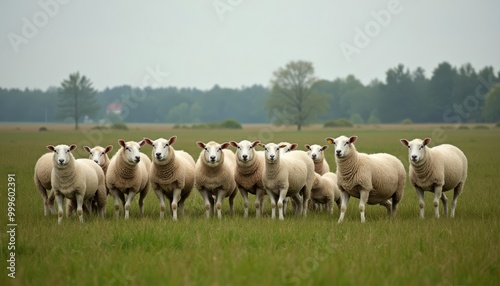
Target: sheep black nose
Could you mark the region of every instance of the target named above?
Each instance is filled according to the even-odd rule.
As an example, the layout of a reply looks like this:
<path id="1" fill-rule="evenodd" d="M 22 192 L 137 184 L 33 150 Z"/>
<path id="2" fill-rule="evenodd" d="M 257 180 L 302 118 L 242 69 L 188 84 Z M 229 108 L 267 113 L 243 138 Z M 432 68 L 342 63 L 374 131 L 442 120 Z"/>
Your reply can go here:
<path id="1" fill-rule="evenodd" d="M 274 159 L 275 155 L 270 155 L 270 159 Z"/>
<path id="2" fill-rule="evenodd" d="M 417 156 L 418 155 L 413 155 L 410 157 L 414 160 L 416 160 Z"/>
<path id="3" fill-rule="evenodd" d="M 161 153 L 157 153 L 155 154 L 157 158 L 161 158 Z"/>
<path id="4" fill-rule="evenodd" d="M 314 153 L 311 157 L 313 158 L 311 159 L 316 159 L 317 155 L 315 154 Z"/>
<path id="5" fill-rule="evenodd" d="M 341 154 L 341 150 L 336 150 L 336 154 L 339 155 Z"/>
<path id="6" fill-rule="evenodd" d="M 140 162 L 140 156 L 135 156 L 135 162 Z"/>
<path id="7" fill-rule="evenodd" d="M 210 159 L 211 161 L 215 161 L 216 157 L 214 156 L 210 156 Z"/>
<path id="8" fill-rule="evenodd" d="M 94 160 L 95 163 L 98 163 L 98 160 Z"/>
<path id="9" fill-rule="evenodd" d="M 245 161 L 248 157 L 248 155 L 244 155 L 242 156 Z"/>
<path id="10" fill-rule="evenodd" d="M 64 161 L 64 159 L 60 159 L 58 160 L 61 165 Z"/>

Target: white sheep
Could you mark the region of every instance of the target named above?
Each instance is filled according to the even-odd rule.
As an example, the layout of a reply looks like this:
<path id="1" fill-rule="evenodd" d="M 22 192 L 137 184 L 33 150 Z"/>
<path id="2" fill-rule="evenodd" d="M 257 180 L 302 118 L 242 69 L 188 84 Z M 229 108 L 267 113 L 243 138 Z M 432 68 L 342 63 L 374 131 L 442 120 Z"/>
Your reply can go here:
<path id="1" fill-rule="evenodd" d="M 326 138 L 327 142 L 335 145 L 335 159 L 337 167 L 337 182 L 338 186 L 341 191 L 341 213 L 338 221 L 339 223 L 343 221 L 349 199 L 352 196 L 360 199 L 359 208 L 361 218 L 361 222 L 365 222 L 365 208 L 366 204 L 379 204 L 386 207 L 389 215 L 395 215 L 397 211 L 397 206 L 403 196 L 406 177 L 406 173 L 402 162 L 394 156 L 386 153 L 370 154 L 358 153 L 353 143 L 357 141 L 357 136 L 347 137 L 343 135 L 334 139 L 330 137 Z M 388 200 L 392 198 L 392 203 Z"/>
<path id="2" fill-rule="evenodd" d="M 99 165 L 102 169 L 105 175 L 110 162 L 108 154 L 113 149 L 113 145 L 109 145 L 106 147 L 96 146 L 92 148 L 91 149 L 88 145 L 83 147 L 86 152 L 89 153 L 89 158 Z"/>
<path id="3" fill-rule="evenodd" d="M 119 200 L 125 201 L 125 195 L 127 196 L 124 208 L 124 218 L 127 219 L 129 218 L 130 205 L 135 195 L 139 194 L 139 200 L 140 214 L 144 216 L 144 200 L 149 190 L 149 173 L 151 162 L 148 156 L 140 152 L 140 147 L 146 144 L 144 140 L 139 142 L 131 141 L 126 142 L 120 138 L 118 142 L 121 147 L 114 155 L 111 159 L 107 172 L 106 179 L 106 185 L 110 192 L 114 196 L 115 217 L 119 217 Z"/>
<path id="4" fill-rule="evenodd" d="M 306 144 L 305 147 L 308 151 L 307 152 L 308 156 L 313 160 L 315 168 L 315 172 L 321 175 L 331 171 L 330 170 L 329 165 L 324 156 L 324 152 L 328 147 L 327 145 L 323 145 L 323 146 L 315 144 L 312 145 Z"/>
<path id="5" fill-rule="evenodd" d="M 236 163 L 235 180 L 239 190 L 244 200 L 244 217 L 248 217 L 248 210 L 249 206 L 248 193 L 256 195 L 255 203 L 256 213 L 256 217 L 260 217 L 263 209 L 264 197 L 266 193 L 263 186 L 262 180 L 262 176 L 265 166 L 264 151 L 256 151 L 255 147 L 261 142 L 257 140 L 252 142 L 247 140 L 243 140 L 238 143 L 234 141 L 229 142 L 232 146 L 237 148 L 236 153 Z"/>
<path id="6" fill-rule="evenodd" d="M 447 216 L 447 204 L 448 200 L 444 192 L 454 189 L 454 197 L 452 201 L 451 212 L 451 217 L 454 218 L 457 200 L 463 189 L 467 177 L 468 163 L 466 156 L 459 148 L 449 144 L 444 144 L 430 148 L 427 146 L 431 141 L 430 137 L 423 140 L 417 138 L 409 142 L 406 138 L 400 140 L 403 145 L 408 147 L 410 164 L 409 171 L 410 182 L 414 187 L 419 199 L 420 214 L 420 218 L 424 219 L 424 191 L 434 192 L 434 198 L 433 202 L 435 213 L 435 217 L 439 219 L 439 198 L 443 203 L 443 213 Z"/>
<path id="7" fill-rule="evenodd" d="M 153 146 L 152 155 L 152 162 L 149 179 L 152 188 L 155 192 L 160 202 L 160 219 L 163 219 L 166 207 L 164 200 L 166 197 L 170 203 L 170 210 L 174 220 L 177 221 L 177 208 L 182 215 L 185 201 L 189 196 L 194 184 L 194 176 L 195 162 L 190 154 L 181 150 L 175 150 L 172 146 L 176 141 L 177 137 L 173 136 L 168 139 L 160 138 L 154 141 L 148 138 L 144 138 L 146 143 Z"/>
<path id="8" fill-rule="evenodd" d="M 298 146 L 299 145 L 295 143 L 291 143 L 284 141 L 279 143 L 276 145 L 282 146 L 279 151 L 280 151 L 281 154 L 296 150 Z"/>
<path id="9" fill-rule="evenodd" d="M 62 206 L 64 197 L 70 200 L 76 207 L 80 222 L 83 222 L 83 206 L 84 202 L 89 208 L 90 213 L 91 209 L 92 200 L 97 192 L 105 195 L 105 183 L 104 174 L 101 168 L 92 161 L 88 159 L 80 159 L 76 160 L 71 152 L 78 147 L 74 144 L 70 146 L 64 145 L 48 145 L 47 149 L 53 151 L 53 168 L 51 174 L 51 182 L 58 205 L 58 224 L 62 222 L 63 211 Z M 98 204 L 101 208 L 97 210 L 104 216 L 105 205 Z"/>
<path id="10" fill-rule="evenodd" d="M 108 153 L 113 150 L 113 146 L 112 145 L 108 145 L 107 147 L 96 146 L 92 148 L 88 146 L 84 146 L 83 148 L 88 154 L 89 152 L 89 158 L 99 165 L 103 171 L 106 177 L 106 175 L 108 166 L 109 166 L 110 159 L 109 158 Z M 110 195 L 109 189 L 106 186 L 106 195 Z M 122 200 L 122 206 L 124 206 L 125 202 L 126 201 Z"/>
<path id="11" fill-rule="evenodd" d="M 314 178 L 314 164 L 304 151 L 296 151 L 283 153 L 279 152 L 281 148 L 286 148 L 286 145 L 279 145 L 272 143 L 260 144 L 265 150 L 265 168 L 263 176 L 263 184 L 266 191 L 270 198 L 272 209 L 272 219 L 276 218 L 276 205 L 278 208 L 280 221 L 284 219 L 283 205 L 286 197 L 292 197 L 297 204 L 296 209 L 296 214 L 302 214 L 307 217 L 307 208 L 310 198 L 310 194 Z"/>
<path id="12" fill-rule="evenodd" d="M 44 214 L 46 217 L 49 213 L 56 214 L 55 206 L 54 205 L 55 199 L 54 192 L 52 192 L 51 178 L 51 174 L 53 166 L 53 152 L 49 153 L 46 153 L 40 157 L 37 161 L 35 165 L 34 172 L 34 182 L 36 187 L 40 193 L 42 197 L 44 206 Z"/>
<path id="13" fill-rule="evenodd" d="M 222 219 L 222 202 L 225 197 L 229 197 L 229 202 L 231 214 L 234 214 L 233 202 L 237 192 L 237 186 L 235 180 L 236 161 L 235 154 L 226 148 L 231 145 L 227 142 L 220 144 L 213 141 L 206 143 L 199 141 L 195 143 L 204 150 L 202 150 L 195 165 L 195 186 L 198 190 L 203 198 L 205 203 L 206 213 L 206 217 L 210 218 L 210 212 L 214 212 L 214 199 L 216 200 L 215 205 L 219 219 Z"/>
<path id="14" fill-rule="evenodd" d="M 335 201 L 340 211 L 341 197 L 340 190 L 337 185 L 337 178 L 336 173 L 328 172 L 322 175 L 315 173 L 315 177 L 311 192 L 311 201 L 316 204 L 322 205 L 326 205 L 329 212 L 333 214 L 333 203 Z"/>

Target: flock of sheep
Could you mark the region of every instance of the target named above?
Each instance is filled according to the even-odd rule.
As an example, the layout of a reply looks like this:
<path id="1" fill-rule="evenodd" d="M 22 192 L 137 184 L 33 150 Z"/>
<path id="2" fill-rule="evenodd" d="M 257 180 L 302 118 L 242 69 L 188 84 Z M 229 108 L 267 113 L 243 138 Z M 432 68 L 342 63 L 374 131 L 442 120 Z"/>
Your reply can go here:
<path id="1" fill-rule="evenodd" d="M 406 173 L 402 162 L 394 156 L 386 153 L 368 154 L 358 152 L 355 147 L 356 136 L 349 137 L 325 138 L 327 142 L 335 146 L 336 173 L 331 172 L 323 154 L 329 145 L 305 145 L 306 151 L 296 150 L 298 145 L 285 142 L 263 144 L 259 141 L 251 142 L 247 140 L 226 142 L 221 144 L 213 141 L 195 143 L 202 149 L 196 163 L 190 154 L 173 148 L 178 137 L 173 136 L 168 139 L 161 138 L 154 140 L 145 137 L 141 142 L 118 140 L 120 148 L 110 160 L 108 154 L 114 146 L 90 148 L 84 145 L 84 150 L 90 154 L 90 159 L 82 158 L 76 160 L 72 154 L 77 145 L 46 146 L 52 152 L 42 155 L 35 165 L 34 182 L 43 199 L 45 215 L 56 213 L 55 204 L 57 200 L 58 223 L 62 222 L 64 197 L 66 200 L 66 215 L 70 216 L 75 208 L 82 223 L 84 212 L 105 216 L 107 195 L 114 196 L 115 217 L 120 216 L 120 208 L 124 209 L 124 218 L 128 220 L 132 201 L 138 195 L 140 214 L 144 215 L 144 200 L 150 188 L 155 192 L 160 204 L 160 219 L 164 218 L 167 198 L 173 221 L 183 214 L 185 200 L 189 197 L 193 188 L 197 189 L 204 201 L 207 219 L 216 212 L 219 220 L 222 216 L 222 205 L 224 198 L 229 197 L 230 212 L 234 215 L 233 202 L 239 190 L 244 200 L 244 216 L 248 217 L 249 204 L 248 193 L 255 195 L 256 218 L 262 216 L 265 194 L 270 198 L 272 219 L 276 219 L 276 209 L 280 220 L 284 220 L 287 204 L 292 201 L 295 214 L 306 216 L 308 209 L 321 209 L 325 207 L 332 214 L 334 201 L 340 210 L 339 223 L 343 222 L 350 196 L 358 198 L 361 222 L 365 222 L 365 204 L 379 204 L 386 207 L 389 215 L 395 215 L 404 192 Z M 434 192 L 435 217 L 439 218 L 439 199 L 443 204 L 445 216 L 448 209 L 446 191 L 454 189 L 454 196 L 451 207 L 451 217 L 454 217 L 457 199 L 463 189 L 467 174 L 467 159 L 462 151 L 453 145 L 445 144 L 429 148 L 430 138 L 411 140 L 401 139 L 401 143 L 409 148 L 409 178 L 419 198 L 420 217 L 424 219 L 424 191 Z M 139 150 L 145 144 L 152 145 L 151 159 Z M 235 148 L 236 152 L 229 150 L 230 145 Z M 256 151 L 259 146 L 265 150 Z"/>

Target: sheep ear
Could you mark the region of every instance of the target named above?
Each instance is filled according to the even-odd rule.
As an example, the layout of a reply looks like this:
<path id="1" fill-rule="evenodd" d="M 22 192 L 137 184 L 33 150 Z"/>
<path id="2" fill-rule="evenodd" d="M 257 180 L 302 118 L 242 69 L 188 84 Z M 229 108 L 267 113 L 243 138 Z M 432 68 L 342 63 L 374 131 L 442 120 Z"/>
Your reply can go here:
<path id="1" fill-rule="evenodd" d="M 351 136 L 349 139 L 349 143 L 351 143 L 351 144 L 355 142 L 356 142 L 358 137 L 356 136 Z"/>
<path id="2" fill-rule="evenodd" d="M 146 137 L 145 138 L 144 136 L 143 141 L 145 141 L 145 143 L 149 145 L 153 145 L 153 143 L 151 139 Z"/>
<path id="3" fill-rule="evenodd" d="M 334 139 L 330 137 L 326 137 L 328 138 L 325 138 L 325 141 L 329 144 L 334 144 Z"/>
<path id="4" fill-rule="evenodd" d="M 175 143 L 177 138 L 177 136 L 173 136 L 169 138 L 171 139 L 168 140 L 168 144 L 171 145 Z"/>
<path id="5" fill-rule="evenodd" d="M 197 146 L 198 146 L 203 149 L 204 149 L 206 145 L 202 142 L 200 141 L 198 141 L 196 142 Z"/>
<path id="6" fill-rule="evenodd" d="M 230 143 L 226 142 L 225 142 L 221 144 L 220 148 L 223 149 L 227 149 L 230 145 Z"/>
<path id="7" fill-rule="evenodd" d="M 231 145 L 232 146 L 236 148 L 238 147 L 238 143 L 234 141 L 232 141 L 229 142 Z"/>
<path id="8" fill-rule="evenodd" d="M 260 147 L 265 148 L 265 144 L 261 143 L 258 143 L 258 144 Z"/>
<path id="9" fill-rule="evenodd" d="M 46 148 L 51 151 L 54 151 L 55 153 L 55 147 L 52 145 L 47 145 Z"/>
<path id="10" fill-rule="evenodd" d="M 69 146 L 69 150 L 72 151 L 76 149 L 77 147 L 77 145 L 73 144 Z"/>
<path id="11" fill-rule="evenodd" d="M 118 142 L 120 146 L 125 148 L 126 145 L 124 140 L 123 139 L 119 139 Z"/>
<path id="12" fill-rule="evenodd" d="M 308 150 L 310 150 L 310 145 L 309 144 L 305 144 L 304 147 Z"/>
<path id="13" fill-rule="evenodd" d="M 104 153 L 107 153 L 113 150 L 113 146 L 112 145 L 108 145 L 105 149 Z"/>
<path id="14" fill-rule="evenodd" d="M 431 141 L 432 140 L 428 137 L 423 140 L 423 144 L 424 146 L 428 145 Z"/>
<path id="15" fill-rule="evenodd" d="M 329 146 L 327 145 L 323 145 L 321 149 L 322 151 L 326 151 L 324 150 L 328 149 Z"/>
<path id="16" fill-rule="evenodd" d="M 298 144 L 294 143 L 292 145 L 291 143 L 290 150 L 288 151 L 296 150 L 298 146 Z"/>
<path id="17" fill-rule="evenodd" d="M 138 142 L 139 146 L 141 146 L 141 147 L 146 144 L 145 140 L 142 140 Z"/>
<path id="18" fill-rule="evenodd" d="M 253 141 L 251 146 L 254 147 L 259 144 L 260 144 L 260 141 L 259 140 L 255 140 L 254 143 Z"/>
<path id="19" fill-rule="evenodd" d="M 91 153 L 91 148 L 88 146 L 83 146 L 83 148 L 87 153 Z"/>
<path id="20" fill-rule="evenodd" d="M 406 139 L 400 139 L 400 141 L 403 145 L 408 147 L 409 143 L 410 142 Z"/>

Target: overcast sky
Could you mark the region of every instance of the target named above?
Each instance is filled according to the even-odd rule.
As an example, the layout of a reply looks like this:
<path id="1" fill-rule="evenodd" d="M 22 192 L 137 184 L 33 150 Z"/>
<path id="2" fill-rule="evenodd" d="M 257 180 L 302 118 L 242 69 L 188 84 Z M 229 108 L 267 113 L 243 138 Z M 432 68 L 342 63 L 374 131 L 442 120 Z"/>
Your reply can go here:
<path id="1" fill-rule="evenodd" d="M 413 70 L 419 66 L 424 68 L 428 77 L 439 63 L 446 61 L 455 66 L 470 63 L 477 69 L 492 65 L 497 73 L 500 67 L 500 0 L 461 1 L 453 0 L 388 0 L 342 1 L 332 0 L 304 1 L 282 0 L 225 0 L 95 1 L 55 0 L 23 1 L 1 0 L 0 19 L 0 88 L 46 88 L 57 85 L 71 73 L 77 71 L 89 77 L 98 90 L 121 85 L 193 87 L 210 90 L 216 83 L 222 87 L 239 87 L 260 84 L 268 86 L 273 72 L 290 61 L 303 60 L 312 62 L 318 78 L 331 80 L 353 74 L 366 84 L 375 78 L 383 81 L 387 70 L 401 63 Z"/>

